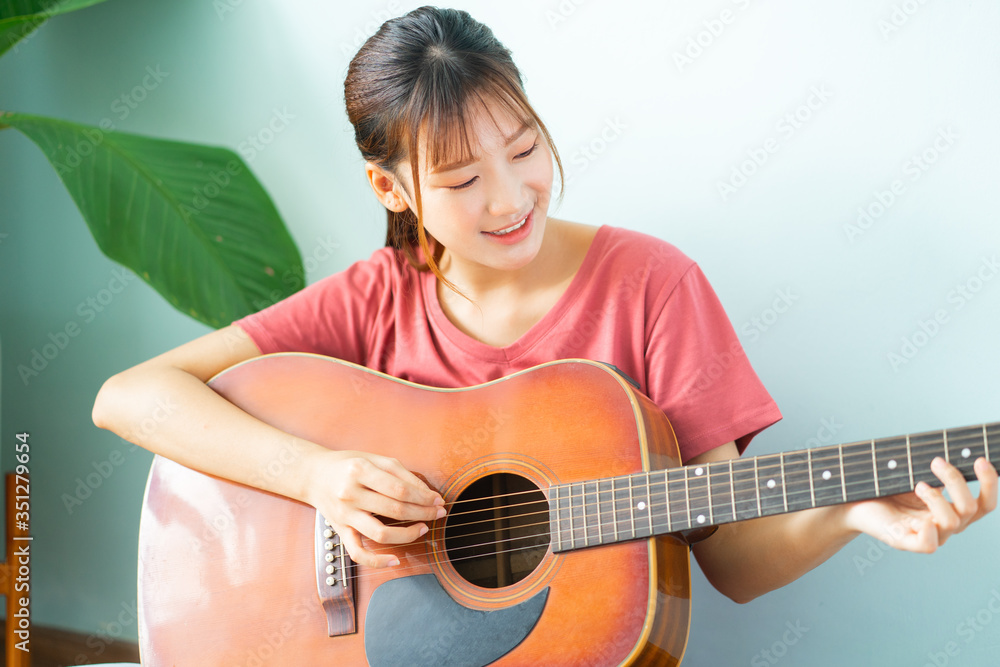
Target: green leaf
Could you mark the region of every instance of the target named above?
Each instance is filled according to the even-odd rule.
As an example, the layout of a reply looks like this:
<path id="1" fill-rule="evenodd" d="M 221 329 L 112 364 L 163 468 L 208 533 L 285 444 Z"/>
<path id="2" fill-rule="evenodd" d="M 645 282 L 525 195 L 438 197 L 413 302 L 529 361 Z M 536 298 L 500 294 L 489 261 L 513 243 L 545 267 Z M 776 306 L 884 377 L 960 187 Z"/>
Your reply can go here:
<path id="1" fill-rule="evenodd" d="M 42 149 L 78 206 L 101 250 L 110 258 L 132 269 L 182 312 L 217 328 L 288 296 L 305 285 L 301 256 L 267 193 L 237 154 L 227 149 L 151 138 L 20 113 L 0 114 L 0 121 L 22 132 Z"/>
<path id="2" fill-rule="evenodd" d="M 6 52 L 44 23 L 52 16 L 91 6 L 105 0 L 0 0 L 0 55 Z"/>

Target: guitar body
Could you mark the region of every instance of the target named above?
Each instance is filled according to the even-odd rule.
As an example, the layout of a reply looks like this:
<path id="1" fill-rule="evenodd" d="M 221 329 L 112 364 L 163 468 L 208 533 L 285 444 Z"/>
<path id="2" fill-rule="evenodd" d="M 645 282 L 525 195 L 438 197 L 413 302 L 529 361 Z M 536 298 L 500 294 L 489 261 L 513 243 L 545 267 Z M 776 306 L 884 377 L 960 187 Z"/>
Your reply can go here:
<path id="1" fill-rule="evenodd" d="M 159 456 L 153 462 L 142 512 L 139 551 L 139 631 L 143 666 L 384 665 L 392 663 L 414 665 L 679 665 L 686 645 L 690 608 L 688 545 L 671 535 L 554 553 L 547 534 L 531 537 L 533 559 L 520 563 L 517 549 L 508 549 L 516 575 L 500 574 L 489 585 L 460 568 L 466 558 L 447 547 L 460 504 L 477 480 L 508 478 L 537 488 L 546 499 L 551 485 L 678 466 L 678 450 L 670 425 L 660 410 L 606 365 L 583 361 L 558 361 L 469 389 L 439 390 L 401 381 L 351 364 L 314 355 L 280 354 L 256 358 L 225 371 L 209 383 L 217 392 L 250 414 L 285 431 L 331 448 L 362 449 L 396 458 L 441 493 L 451 513 L 414 544 L 369 546 L 396 554 L 401 565 L 377 570 L 354 565 L 347 585 L 353 597 L 357 631 L 331 637 L 317 587 L 314 507 L 192 471 Z M 262 473 L 279 477 L 298 454 L 289 445 Z M 490 642 L 520 622 L 520 634 L 490 655 Z M 447 595 L 419 597 L 416 582 Z M 494 561 L 483 557 L 477 569 Z"/>

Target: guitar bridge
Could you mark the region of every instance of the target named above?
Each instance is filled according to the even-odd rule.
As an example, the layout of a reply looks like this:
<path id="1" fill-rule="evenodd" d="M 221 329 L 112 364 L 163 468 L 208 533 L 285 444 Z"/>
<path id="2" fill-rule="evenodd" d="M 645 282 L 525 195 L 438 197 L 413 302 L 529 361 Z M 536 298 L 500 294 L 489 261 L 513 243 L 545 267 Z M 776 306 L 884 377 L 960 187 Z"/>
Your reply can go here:
<path id="1" fill-rule="evenodd" d="M 317 510 L 315 526 L 315 549 L 317 589 L 327 620 L 329 637 L 357 633 L 357 613 L 355 601 L 356 586 L 353 577 L 354 564 L 347 552 L 340 537 Z"/>

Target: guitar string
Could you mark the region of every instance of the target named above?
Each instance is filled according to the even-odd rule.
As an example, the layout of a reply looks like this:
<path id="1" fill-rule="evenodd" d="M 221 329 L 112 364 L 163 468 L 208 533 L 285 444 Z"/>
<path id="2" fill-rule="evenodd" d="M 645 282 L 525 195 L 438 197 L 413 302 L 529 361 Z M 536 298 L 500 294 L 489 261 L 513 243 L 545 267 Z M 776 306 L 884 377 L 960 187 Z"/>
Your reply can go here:
<path id="1" fill-rule="evenodd" d="M 607 525 L 613 527 L 615 523 L 613 518 L 616 508 L 612 507 L 607 513 L 601 509 L 602 504 L 599 500 L 593 504 L 586 502 L 586 496 L 588 493 L 593 496 L 597 490 L 589 492 L 585 491 L 581 494 L 568 496 L 560 499 L 584 497 L 585 501 L 583 505 L 577 508 L 568 508 L 571 512 L 575 509 L 583 511 L 584 516 L 582 517 L 585 521 L 590 518 L 596 518 L 598 526 L 602 528 Z M 688 511 L 693 512 L 698 512 L 704 509 L 710 511 L 714 508 L 713 499 L 716 497 L 707 484 L 704 490 L 708 492 L 703 499 L 707 503 L 704 507 L 697 502 L 693 503 L 688 502 L 687 507 L 681 509 L 682 514 L 688 514 Z M 870 468 L 870 456 L 865 452 L 863 456 L 865 460 L 859 461 L 843 466 L 845 477 L 850 475 L 858 469 L 863 470 L 866 474 Z M 505 540 L 498 540 L 470 545 L 460 548 L 467 549 L 480 548 L 513 540 L 526 539 L 531 539 L 528 537 L 512 537 Z M 548 509 L 532 512 L 506 516 L 507 519 L 524 518 L 535 516 L 546 516 L 550 513 Z M 812 490 L 802 489 L 800 492 L 793 489 L 791 493 L 786 490 L 784 495 L 786 500 L 794 502 L 798 500 L 798 496 L 803 496 L 807 493 L 812 494 Z M 670 492 L 668 487 L 663 494 L 649 494 L 654 497 L 660 495 L 664 496 L 663 509 L 666 513 L 668 517 L 672 514 L 669 508 L 669 498 Z M 484 525 L 493 525 L 497 521 L 496 517 L 484 520 L 469 522 L 464 526 L 473 526 L 477 523 Z M 512 497 L 529 493 L 540 493 L 540 490 L 535 490 L 516 492 L 509 494 L 503 494 L 491 498 L 501 497 L 504 498 Z M 450 514 L 450 517 L 458 516 L 464 514 L 468 514 L 494 511 L 495 508 L 481 508 L 470 512 Z M 856 482 L 844 482 L 844 486 L 850 485 L 852 487 L 859 485 L 870 486 L 873 480 L 867 479 Z M 551 521 L 546 521 L 533 524 L 527 524 L 514 527 L 517 530 L 545 525 L 549 525 Z M 488 534 L 495 534 L 495 530 L 488 530 L 477 533 L 468 533 L 462 534 L 465 538 Z M 508 508 L 513 507 L 529 505 L 536 505 L 543 502 L 548 506 L 548 501 L 544 500 L 535 500 L 528 503 L 507 506 Z M 580 528 L 584 533 L 584 540 L 586 538 L 588 530 L 599 530 L 595 525 L 591 524 Z M 650 497 L 650 513 L 658 510 L 657 505 L 660 504 Z M 737 517 L 736 501 L 735 497 L 730 503 L 732 510 L 732 516 Z M 925 443 L 917 446 L 918 449 L 931 449 L 930 445 L 935 443 Z M 905 442 L 899 444 L 895 447 L 901 452 L 906 452 Z M 466 501 L 459 501 L 452 504 L 455 505 L 460 502 L 483 502 L 483 497 Z M 748 488 L 740 490 L 745 492 L 753 489 L 756 496 L 756 486 L 758 485 L 754 484 Z M 599 509 L 595 516 L 590 514 L 589 508 L 596 507 Z M 606 524 L 604 518 L 605 513 L 612 516 L 611 522 Z M 678 530 L 684 530 L 682 526 L 686 523 L 682 519 L 679 523 Z M 828 456 L 827 459 L 838 459 L 842 457 L 838 456 Z M 398 547 L 387 546 L 384 550 L 394 549 Z M 883 449 L 883 453 L 893 450 L 892 448 Z M 726 477 L 730 476 L 728 472 L 719 474 Z M 812 460 L 815 462 L 823 462 L 822 458 Z M 780 461 L 775 463 L 770 463 L 771 466 L 780 465 Z M 546 533 L 537 533 L 531 537 L 535 537 Z M 856 443 L 865 447 L 868 443 Z M 638 473 L 635 475 L 645 476 L 645 473 Z M 913 447 L 911 442 L 910 450 L 912 455 Z M 912 488 L 907 483 L 908 491 Z M 852 466 L 856 469 L 855 471 L 850 470 Z M 758 466 L 758 474 L 760 470 L 760 466 Z M 620 498 L 614 499 L 620 502 Z M 698 502 L 703 501 L 699 497 Z M 834 504 L 838 504 L 843 501 L 839 501 Z M 390 525 L 401 525 L 399 524 L 387 524 Z M 779 454 L 773 456 L 782 456 Z M 607 500 L 604 504 L 606 507 Z M 929 452 L 921 452 L 925 454 Z"/>
<path id="2" fill-rule="evenodd" d="M 711 479 L 715 477 L 730 478 L 728 470 L 715 472 L 711 471 L 706 475 L 693 477 L 685 472 L 693 470 L 698 467 L 728 467 L 729 460 L 697 465 L 693 464 L 667 469 L 648 471 L 649 474 L 666 473 L 675 473 L 680 478 L 675 481 L 681 481 L 685 475 L 688 480 Z M 871 466 L 871 440 L 841 445 L 855 450 L 844 452 L 851 456 L 861 457 L 865 459 L 857 464 L 863 469 Z M 792 452 L 758 455 L 758 472 L 770 468 L 781 468 L 781 457 L 802 454 L 810 450 L 798 450 Z M 812 457 L 813 466 L 818 463 L 833 461 L 843 459 L 836 446 L 811 451 L 820 452 L 820 458 Z M 928 454 L 932 450 L 942 449 L 944 440 L 910 445 L 911 454 Z M 480 497 L 463 501 L 456 501 L 444 504 L 453 506 L 467 502 L 475 502 L 537 492 L 538 488 L 533 490 Z M 959 450 L 958 444 L 968 444 L 959 442 L 958 438 L 983 443 L 981 431 L 977 433 L 971 433 L 948 439 L 949 453 L 952 449 Z M 903 454 L 907 451 L 905 441 L 889 446 L 883 445 L 877 452 L 886 458 L 893 458 L 894 453 Z M 645 471 L 610 478 L 587 480 L 566 484 L 561 486 L 602 482 L 606 483 L 616 479 L 625 481 L 630 477 L 645 476 Z M 733 463 L 741 461 L 743 465 L 754 459 L 733 459 Z M 971 430 L 981 427 L 966 427 Z M 564 498 L 580 497 L 571 495 Z M 749 473 L 749 469 L 740 472 Z"/>
<path id="3" fill-rule="evenodd" d="M 849 455 L 863 460 L 851 462 L 844 462 L 840 467 L 847 476 L 860 470 L 865 473 L 872 472 L 870 450 L 859 448 L 858 452 L 848 452 Z M 455 501 L 444 504 L 453 507 L 461 504 L 500 499 L 507 499 L 521 495 L 541 493 L 540 489 L 536 488 L 531 490 L 515 492 Z M 735 484 L 744 486 L 753 480 L 747 479 L 736 481 L 736 474 L 726 471 L 711 472 L 707 475 L 693 477 L 686 475 L 687 481 L 709 480 L 705 487 L 715 478 L 733 479 Z M 627 475 L 599 480 L 589 480 L 568 484 L 561 486 L 575 486 L 602 482 L 606 484 L 615 480 L 626 480 L 630 477 L 646 477 L 646 471 Z M 761 471 L 772 472 L 781 468 L 780 460 L 768 462 L 761 466 L 758 458 L 757 478 L 767 478 L 768 474 L 760 475 Z M 830 452 L 829 456 L 812 459 L 812 468 L 822 467 L 821 464 L 845 458 L 834 452 Z M 685 470 L 689 471 L 699 466 L 687 466 L 656 471 L 649 471 L 649 475 L 676 473 L 684 474 Z M 937 449 L 923 444 L 911 445 L 911 459 L 916 458 L 912 454 L 926 455 L 932 452 L 921 450 L 930 449 Z M 570 500 L 596 494 L 598 489 L 590 491 L 585 490 L 578 494 L 572 494 L 559 498 L 563 500 Z M 846 482 L 844 486 L 855 487 L 873 483 L 873 478 Z M 449 512 L 448 517 L 462 516 L 468 513 L 487 511 L 481 508 L 467 512 Z M 678 484 L 684 480 L 685 476 L 679 476 L 674 479 L 665 478 L 667 485 Z M 720 466 L 728 468 L 728 460 L 706 464 L 702 467 Z M 893 458 L 893 448 L 882 449 L 883 458 L 889 459 Z M 517 507 L 546 501 L 538 500 L 525 503 L 505 505 L 505 508 Z M 386 523 L 385 525 L 391 527 L 403 525 L 409 525 L 414 522 L 399 521 L 394 523 Z M 892 473 L 892 477 L 899 477 L 905 472 L 908 478 L 908 468 L 899 467 L 900 473 Z M 906 454 L 905 443 L 897 447 L 899 454 Z M 826 485 L 831 488 L 841 485 L 837 482 L 831 482 Z M 805 489 L 801 491 L 792 490 L 792 493 L 812 493 Z M 870 447 L 869 443 L 851 443 L 863 446 L 865 448 Z M 801 472 L 809 472 L 815 477 L 815 471 L 806 469 Z M 745 474 L 752 472 L 748 469 L 738 471 Z M 750 484 L 749 489 L 756 489 L 757 484 Z M 611 492 L 613 489 L 599 489 L 603 492 Z M 627 490 L 628 486 L 624 486 L 617 491 Z M 763 456 L 781 457 L 780 454 Z M 932 478 L 930 483 L 937 482 L 936 478 Z M 644 479 L 639 486 L 646 486 Z M 698 509 L 707 509 L 708 505 L 703 508 L 698 505 Z M 853 466 L 856 470 L 851 470 L 849 466 Z M 790 477 L 786 471 L 785 478 Z M 589 505 L 585 501 L 584 508 Z M 656 484 L 663 483 L 657 480 Z M 680 491 L 672 491 L 676 494 Z M 671 492 L 668 487 L 667 493 Z M 633 483 L 632 488 L 636 488 Z M 692 509 L 696 508 L 692 504 Z"/>
<path id="4" fill-rule="evenodd" d="M 582 506 L 564 508 L 571 511 L 583 509 L 583 516 L 577 517 L 584 520 L 597 518 L 597 522 L 582 526 L 568 532 L 572 533 L 582 531 L 586 537 L 589 532 L 598 531 L 603 534 L 603 529 L 608 528 L 609 535 L 616 525 L 620 525 L 625 519 L 619 519 L 616 523 L 614 516 L 618 509 L 613 507 L 606 511 L 601 508 L 614 501 L 610 499 L 602 502 L 589 503 L 585 502 Z M 659 517 L 681 515 L 677 521 L 678 525 L 677 531 L 700 526 L 688 523 L 685 516 L 690 508 L 691 513 L 713 510 L 721 505 L 713 503 L 712 499 L 707 495 L 704 499 L 708 503 L 704 505 L 695 502 L 689 503 L 675 511 L 670 511 L 669 492 L 662 503 L 650 499 L 649 513 L 658 513 Z M 500 518 L 510 520 L 520 518 L 548 516 L 551 511 L 547 506 L 545 510 L 510 515 Z M 461 548 L 477 548 L 519 539 L 529 539 L 526 537 L 510 537 L 505 540 L 497 540 L 478 543 Z M 507 529 L 511 530 L 521 530 L 534 527 L 551 526 L 551 522 L 547 517 L 545 521 L 514 526 Z M 798 491 L 793 491 L 786 494 L 790 503 L 803 497 L 812 495 L 810 490 L 805 489 Z M 499 519 L 495 518 L 484 519 L 460 524 L 464 527 L 479 525 L 493 525 Z M 461 537 L 465 538 L 483 535 L 495 535 L 496 529 L 491 529 L 474 533 L 462 533 Z M 873 489 L 873 484 L 869 481 L 863 480 L 859 482 L 848 482 L 846 486 L 851 487 L 863 485 Z M 740 501 L 733 499 L 728 505 L 732 508 L 730 514 L 734 517 L 733 521 L 738 521 L 736 504 Z M 530 503 L 507 506 L 505 508 L 544 503 L 548 506 L 548 500 L 537 500 Z M 495 511 L 495 508 L 489 507 L 464 513 L 470 514 Z M 756 491 L 756 484 L 741 490 L 747 492 Z M 662 518 L 660 518 L 656 527 L 660 529 L 664 527 Z M 867 472 L 869 465 L 859 463 L 860 467 Z M 754 516 L 767 516 L 769 512 L 758 513 L 754 512 Z M 399 547 L 387 546 L 382 551 L 394 550 Z M 594 507 L 598 508 L 598 512 L 591 514 L 589 509 Z M 730 521 L 720 521 L 708 525 L 716 525 Z M 631 507 L 619 510 L 624 513 L 629 511 Z M 530 537 L 535 537 L 546 533 L 535 533 Z M 650 496 L 665 496 L 661 492 Z M 820 504 L 814 505 L 810 502 L 810 507 L 823 506 Z M 783 509 L 770 514 L 784 513 Z M 520 495 L 526 492 L 518 492 L 510 495 Z M 840 504 L 845 501 L 839 500 L 833 504 Z M 578 495 L 560 498 L 582 497 Z M 373 553 L 378 553 L 379 549 L 374 549 Z M 611 517 L 606 521 L 605 516 Z M 620 502 L 621 498 L 614 499 Z M 455 514 L 445 518 L 459 515 Z"/>

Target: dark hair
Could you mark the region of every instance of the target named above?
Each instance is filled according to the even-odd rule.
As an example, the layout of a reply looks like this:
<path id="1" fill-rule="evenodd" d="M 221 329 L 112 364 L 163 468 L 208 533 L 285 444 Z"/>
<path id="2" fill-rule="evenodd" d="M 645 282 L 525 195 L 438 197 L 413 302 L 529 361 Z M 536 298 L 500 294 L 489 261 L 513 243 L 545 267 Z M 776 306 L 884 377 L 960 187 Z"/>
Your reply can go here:
<path id="1" fill-rule="evenodd" d="M 466 114 L 474 101 L 486 106 L 487 100 L 498 103 L 503 109 L 530 126 L 537 126 L 554 154 L 562 183 L 564 176 L 562 164 L 548 131 L 526 98 L 520 73 L 507 50 L 495 37 L 489 28 L 473 19 L 466 11 L 425 6 L 385 22 L 374 36 L 369 38 L 351 61 L 345 81 L 345 99 L 348 116 L 355 130 L 355 139 L 364 159 L 394 173 L 399 162 L 410 155 L 416 212 L 408 209 L 400 213 L 388 211 L 386 245 L 401 251 L 409 263 L 420 270 L 429 270 L 450 287 L 455 288 L 443 277 L 437 265 L 444 248 L 435 241 L 432 250 L 423 226 L 417 159 L 418 143 L 422 128 L 428 140 L 427 159 L 430 165 L 470 157 L 474 151 L 468 136 Z M 426 264 L 418 263 L 416 249 L 422 249 Z"/>

